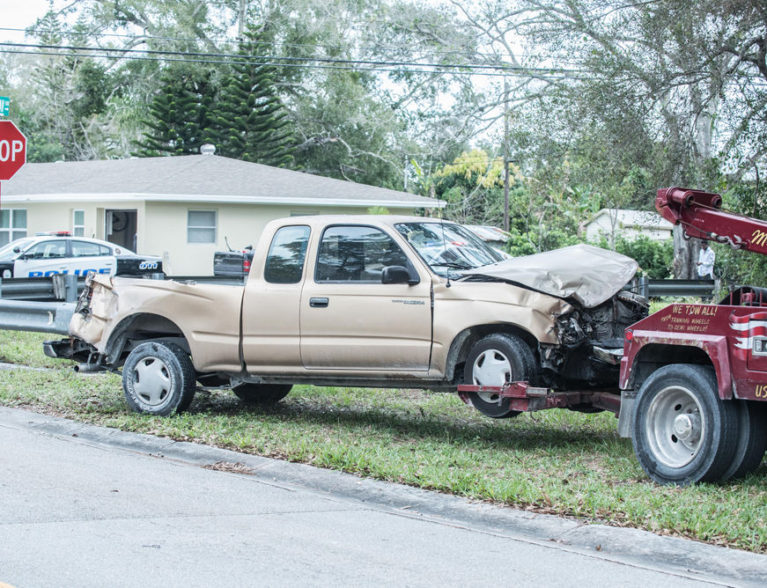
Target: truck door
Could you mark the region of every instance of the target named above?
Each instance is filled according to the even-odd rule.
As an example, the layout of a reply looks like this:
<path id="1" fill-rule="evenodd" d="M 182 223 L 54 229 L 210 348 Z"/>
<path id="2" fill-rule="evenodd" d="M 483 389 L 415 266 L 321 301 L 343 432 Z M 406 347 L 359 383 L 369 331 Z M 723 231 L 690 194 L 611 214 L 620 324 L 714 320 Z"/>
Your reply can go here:
<path id="1" fill-rule="evenodd" d="M 242 308 L 242 337 L 243 359 L 249 372 L 279 371 L 288 368 L 301 368 L 299 341 L 300 337 L 299 314 L 301 291 L 304 281 L 304 269 L 307 246 L 310 234 L 310 227 L 305 225 L 292 225 L 279 228 L 272 239 L 263 268 L 254 267 L 248 279 L 244 294 Z"/>
<path id="2" fill-rule="evenodd" d="M 421 277 L 419 284 L 383 284 L 381 280 L 383 267 L 395 265 L 406 266 L 410 263 L 406 255 L 393 238 L 379 228 L 359 225 L 333 225 L 325 228 L 320 241 L 313 275 L 306 277 L 300 302 L 301 357 L 304 367 L 311 369 L 356 369 L 382 371 L 424 371 L 429 369 L 431 345 L 431 282 Z"/>

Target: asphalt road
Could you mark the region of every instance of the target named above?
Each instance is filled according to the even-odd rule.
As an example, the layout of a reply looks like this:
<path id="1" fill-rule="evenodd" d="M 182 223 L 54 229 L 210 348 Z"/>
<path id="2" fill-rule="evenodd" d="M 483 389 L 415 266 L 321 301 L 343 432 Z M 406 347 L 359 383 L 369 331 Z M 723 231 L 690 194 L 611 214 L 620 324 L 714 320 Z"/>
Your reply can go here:
<path id="1" fill-rule="evenodd" d="M 0 407 L 0 582 L 19 588 L 42 586 L 248 586 L 323 585 L 470 586 L 508 585 L 521 586 L 689 586 L 712 585 L 763 586 L 767 583 L 767 557 L 626 529 L 620 529 L 496 507 L 393 484 L 364 480 L 345 474 L 154 437 L 121 432 Z"/>

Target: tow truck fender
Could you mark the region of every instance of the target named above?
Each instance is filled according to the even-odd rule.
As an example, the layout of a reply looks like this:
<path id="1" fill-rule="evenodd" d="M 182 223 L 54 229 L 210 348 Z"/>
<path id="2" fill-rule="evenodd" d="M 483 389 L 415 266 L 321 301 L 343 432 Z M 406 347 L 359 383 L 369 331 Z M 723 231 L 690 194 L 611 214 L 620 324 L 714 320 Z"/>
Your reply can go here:
<path id="1" fill-rule="evenodd" d="M 704 356 L 714 369 L 717 382 L 718 394 L 721 399 L 729 399 L 733 398 L 732 375 L 727 339 L 724 335 L 715 335 L 665 332 L 660 337 L 657 331 L 629 330 L 628 331 L 620 370 L 619 385 L 621 392 L 621 406 L 619 417 L 618 432 L 621 437 L 631 437 L 634 402 L 644 380 L 656 369 L 672 363 L 700 363 Z"/>

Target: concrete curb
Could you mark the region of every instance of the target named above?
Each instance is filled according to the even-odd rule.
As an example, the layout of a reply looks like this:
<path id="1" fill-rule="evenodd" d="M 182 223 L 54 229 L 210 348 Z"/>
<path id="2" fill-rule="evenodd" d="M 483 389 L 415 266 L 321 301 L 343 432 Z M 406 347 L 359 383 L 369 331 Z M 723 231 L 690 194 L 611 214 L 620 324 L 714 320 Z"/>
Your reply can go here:
<path id="1" fill-rule="evenodd" d="M 29 430 L 73 440 L 201 466 L 222 462 L 243 464 L 250 469 L 249 476 L 263 483 L 276 484 L 324 493 L 403 516 L 432 519 L 435 523 L 466 527 L 533 543 L 590 554 L 594 557 L 663 571 L 716 584 L 743 586 L 767 586 L 767 556 L 709 545 L 689 540 L 660 536 L 641 530 L 607 526 L 487 504 L 402 485 L 361 478 L 348 474 L 186 442 L 177 442 L 170 439 L 126 432 L 17 409 L 0 407 L 0 425 Z"/>

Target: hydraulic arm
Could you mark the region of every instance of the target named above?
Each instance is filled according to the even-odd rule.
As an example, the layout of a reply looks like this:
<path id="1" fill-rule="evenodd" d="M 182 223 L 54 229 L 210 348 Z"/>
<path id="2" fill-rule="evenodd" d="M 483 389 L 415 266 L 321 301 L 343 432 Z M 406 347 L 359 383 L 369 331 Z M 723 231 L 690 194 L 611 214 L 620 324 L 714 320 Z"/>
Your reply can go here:
<path id="1" fill-rule="evenodd" d="M 726 243 L 735 248 L 767 254 L 767 222 L 721 209 L 722 199 L 718 194 L 683 188 L 673 187 L 658 190 L 656 200 L 656 208 L 661 215 L 674 224 L 683 226 L 686 236 L 710 240 L 721 243 Z"/>

